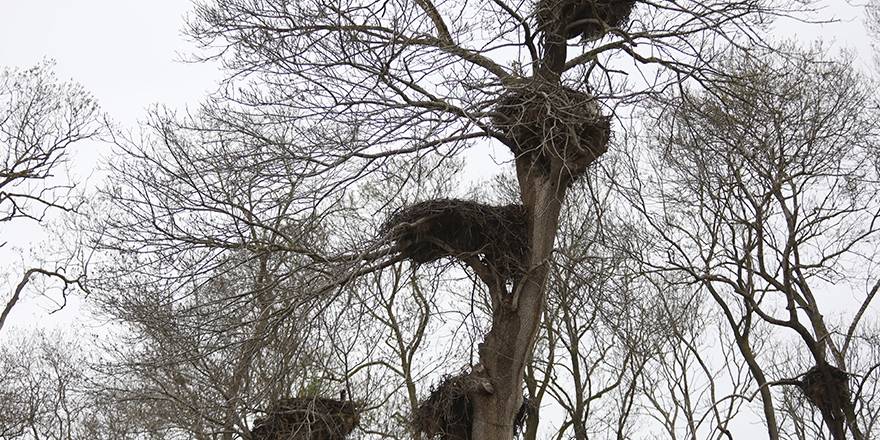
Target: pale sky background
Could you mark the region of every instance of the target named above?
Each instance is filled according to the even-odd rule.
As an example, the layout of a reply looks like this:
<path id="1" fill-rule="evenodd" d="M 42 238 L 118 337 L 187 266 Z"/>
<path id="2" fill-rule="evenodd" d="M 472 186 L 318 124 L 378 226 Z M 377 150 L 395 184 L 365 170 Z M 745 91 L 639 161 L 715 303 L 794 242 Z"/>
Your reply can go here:
<path id="1" fill-rule="evenodd" d="M 196 48 L 182 34 L 185 16 L 192 4 L 184 0 L 133 1 L 129 0 L 0 0 L 0 67 L 29 67 L 48 59 L 55 61 L 55 72 L 60 79 L 78 82 L 91 92 L 106 114 L 119 125 L 133 128 L 149 106 L 159 103 L 179 108 L 195 104 L 215 87 L 221 75 L 214 65 L 180 62 Z M 21 274 L 19 268 L 30 261 L 29 250 L 35 246 L 38 252 L 49 235 L 32 223 L 18 222 L 15 226 L 0 229 L 4 241 L 11 242 L 0 253 L 0 276 L 6 275 L 7 279 L 0 278 L 1 298 L 3 305 Z M 77 321 L 79 308 L 76 298 L 67 310 L 48 316 L 47 309 L 52 304 L 29 297 L 22 300 L 10 315 L 9 327 L 28 327 L 32 325 L 65 326 Z M 81 176 L 88 176 L 101 160 L 108 160 L 108 147 L 97 142 L 77 144 L 73 171 Z M 88 185 L 99 183 L 92 177 Z"/>
<path id="2" fill-rule="evenodd" d="M 149 106 L 160 103 L 179 109 L 194 105 L 215 87 L 222 75 L 214 65 L 186 63 L 179 61 L 197 49 L 181 35 L 185 16 L 192 4 L 185 0 L 0 0 L 0 67 L 29 67 L 49 58 L 56 61 L 55 71 L 58 77 L 78 82 L 91 92 L 107 114 L 124 127 L 134 128 Z M 871 65 L 869 43 L 861 20 L 862 10 L 841 0 L 830 0 L 821 18 L 838 18 L 838 22 L 823 25 L 786 22 L 777 25 L 777 38 L 808 42 L 821 38 L 837 47 L 854 50 L 859 58 L 857 64 L 866 68 Z M 16 270 L 27 257 L 27 249 L 39 246 L 49 236 L 38 227 L 22 227 L 14 230 L 0 227 L 0 242 L 9 240 L 12 245 L 0 251 L 0 307 L 4 304 L 20 274 Z M 76 298 L 64 311 L 50 316 L 47 312 L 48 303 L 29 297 L 20 302 L 3 332 L 16 327 L 46 326 L 51 327 L 73 327 L 82 322 L 82 311 Z M 102 160 L 107 160 L 108 148 L 97 143 L 79 144 L 75 165 L 77 171 L 86 174 Z M 24 258 L 14 247 L 24 249 Z"/>
<path id="3" fill-rule="evenodd" d="M 198 104 L 199 100 L 215 88 L 222 75 L 216 65 L 181 62 L 198 48 L 183 36 L 184 17 L 192 7 L 188 0 L 133 1 L 127 0 L 0 0 L 0 67 L 29 67 L 49 58 L 56 62 L 55 71 L 59 78 L 79 82 L 94 95 L 104 111 L 122 127 L 134 128 L 149 106 L 161 104 L 180 109 Z M 842 0 L 830 0 L 825 3 L 826 9 L 819 18 L 839 20 L 829 24 L 809 24 L 786 21 L 777 24 L 777 38 L 808 42 L 821 38 L 837 47 L 855 50 L 863 67 L 870 67 L 870 47 L 862 21 L 862 7 Z M 49 236 L 35 224 L 0 228 L 4 240 L 11 244 L 0 251 L 0 278 L 1 300 L 5 300 L 20 275 L 18 268 L 29 260 L 28 249 L 41 249 Z M 29 297 L 21 301 L 10 318 L 9 327 L 38 325 L 65 326 L 78 321 L 78 300 L 62 312 L 49 316 L 46 309 L 52 305 Z M 104 160 L 108 160 L 108 147 L 95 142 L 80 144 L 76 150 L 74 170 L 85 177 Z M 478 162 L 493 168 L 492 160 L 481 158 Z M 92 177 L 87 185 L 96 185 L 99 179 Z"/>
<path id="4" fill-rule="evenodd" d="M 74 79 L 95 95 L 105 111 L 121 122 L 134 123 L 148 104 L 159 103 L 180 106 L 198 101 L 220 76 L 214 66 L 176 61 L 193 51 L 194 46 L 186 41 L 182 33 L 185 15 L 190 8 L 190 2 L 185 0 L 134 1 L 130 0 L 0 0 L 0 65 L 26 67 L 37 63 L 48 57 L 57 61 L 56 71 L 59 77 Z"/>

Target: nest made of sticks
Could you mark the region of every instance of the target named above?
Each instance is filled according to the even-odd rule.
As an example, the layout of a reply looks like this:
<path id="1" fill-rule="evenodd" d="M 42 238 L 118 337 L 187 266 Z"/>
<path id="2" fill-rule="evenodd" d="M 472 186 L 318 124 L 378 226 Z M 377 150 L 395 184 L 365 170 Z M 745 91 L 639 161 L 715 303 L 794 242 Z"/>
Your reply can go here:
<path id="1" fill-rule="evenodd" d="M 829 410 L 834 411 L 839 409 L 849 402 L 849 375 L 845 372 L 829 364 L 815 366 L 806 373 L 800 383 L 800 387 L 807 399 L 815 406 L 821 410 L 825 411 Z"/>
<path id="2" fill-rule="evenodd" d="M 343 440 L 358 426 L 363 405 L 355 402 L 316 397 L 299 397 L 279 400 L 266 411 L 265 417 L 256 419 L 252 431 L 252 439 L 257 440 Z"/>
<path id="3" fill-rule="evenodd" d="M 496 102 L 492 120 L 493 126 L 508 140 L 507 144 L 518 160 L 526 159 L 538 169 L 548 173 L 556 165 L 564 168 L 571 175 L 576 177 L 583 173 L 586 167 L 606 151 L 610 135 L 610 118 L 602 115 L 599 104 L 592 95 L 567 87 L 533 79 L 503 93 Z"/>
<path id="4" fill-rule="evenodd" d="M 435 261 L 445 257 L 466 258 L 476 256 L 505 277 L 512 277 L 521 271 L 522 262 L 527 252 L 527 217 L 525 208 L 521 205 L 492 206 L 472 201 L 453 199 L 436 199 L 417 203 L 401 209 L 389 218 L 382 227 L 382 232 L 393 239 L 402 255 L 414 262 L 420 264 Z"/>
<path id="5" fill-rule="evenodd" d="M 412 424 L 416 430 L 424 434 L 428 439 L 443 440 L 470 440 L 473 422 L 473 403 L 470 395 L 475 389 L 480 389 L 480 385 L 473 376 L 465 374 L 454 376 L 446 376 L 432 390 L 428 398 L 422 401 L 413 416 Z M 515 435 L 521 432 L 529 413 L 536 410 L 525 397 L 523 403 L 514 418 L 513 422 Z"/>
<path id="6" fill-rule="evenodd" d="M 628 22 L 636 1 L 632 0 L 538 0 L 537 17 L 539 29 L 545 32 L 553 32 L 564 35 L 567 40 L 581 36 L 586 39 L 594 39 L 603 36 L 609 28 L 620 28 Z"/>

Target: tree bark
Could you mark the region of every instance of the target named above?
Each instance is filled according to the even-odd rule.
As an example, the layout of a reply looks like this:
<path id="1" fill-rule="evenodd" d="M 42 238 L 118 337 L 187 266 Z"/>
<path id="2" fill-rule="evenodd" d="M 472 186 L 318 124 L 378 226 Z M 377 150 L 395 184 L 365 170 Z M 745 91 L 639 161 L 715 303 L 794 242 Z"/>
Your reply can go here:
<path id="1" fill-rule="evenodd" d="M 548 176 L 534 173 L 530 166 L 518 164 L 518 173 L 523 199 L 529 218 L 529 236 L 530 254 L 528 258 L 528 270 L 508 298 L 503 298 L 493 312 L 492 328 L 479 348 L 479 356 L 483 371 L 492 387 L 492 393 L 479 393 L 473 397 L 474 409 L 472 436 L 473 440 L 508 440 L 513 438 L 513 422 L 515 415 L 522 403 L 522 390 L 525 368 L 531 356 L 539 327 L 551 254 L 555 240 L 560 212 L 566 184 L 552 174 Z"/>

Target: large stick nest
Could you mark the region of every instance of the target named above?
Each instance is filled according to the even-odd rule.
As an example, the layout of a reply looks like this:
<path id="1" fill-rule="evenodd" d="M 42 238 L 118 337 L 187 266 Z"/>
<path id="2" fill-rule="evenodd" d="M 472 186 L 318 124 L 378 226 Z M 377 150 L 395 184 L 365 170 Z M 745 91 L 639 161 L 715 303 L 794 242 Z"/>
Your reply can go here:
<path id="1" fill-rule="evenodd" d="M 481 383 L 471 375 L 463 374 L 456 376 L 447 376 L 437 385 L 433 389 L 428 398 L 422 401 L 413 416 L 412 424 L 416 430 L 424 434 L 428 439 L 443 440 L 470 440 L 473 422 L 473 404 L 470 394 L 480 389 Z M 524 396 L 523 403 L 514 418 L 513 423 L 515 435 L 521 432 L 529 413 L 536 410 Z"/>
<path id="2" fill-rule="evenodd" d="M 849 391 L 849 377 L 847 373 L 829 364 L 815 366 L 807 372 L 801 382 L 800 387 L 807 399 L 820 410 L 834 412 L 838 411 L 848 404 L 850 398 Z"/>
<path id="3" fill-rule="evenodd" d="M 452 199 L 437 199 L 417 203 L 399 210 L 386 221 L 381 232 L 390 236 L 403 256 L 418 264 L 435 261 L 445 257 L 455 257 L 463 259 L 477 256 L 486 264 L 505 277 L 510 278 L 521 272 L 522 263 L 527 252 L 527 237 L 528 233 L 526 210 L 522 205 L 491 206 L 471 201 Z"/>
<path id="4" fill-rule="evenodd" d="M 597 100 L 591 95 L 566 87 L 533 79 L 515 88 L 510 89 L 501 95 L 497 101 L 493 114 L 493 125 L 507 140 L 507 144 L 518 160 L 527 160 L 531 166 L 547 174 L 556 167 L 562 167 L 567 174 L 575 178 L 581 175 L 591 163 L 606 151 L 610 135 L 610 118 L 602 115 Z"/>
<path id="5" fill-rule="evenodd" d="M 360 421 L 360 414 L 363 405 L 355 402 L 316 397 L 305 397 L 283 399 L 272 405 L 266 412 L 266 416 L 255 420 L 252 435 L 253 440 L 343 440 L 357 427 Z"/>
<path id="6" fill-rule="evenodd" d="M 569 39 L 581 36 L 586 39 L 594 39 L 603 36 L 609 28 L 620 28 L 627 23 L 636 2 L 635 0 L 539 0 L 537 12 L 538 27 L 543 31 L 560 34 Z"/>

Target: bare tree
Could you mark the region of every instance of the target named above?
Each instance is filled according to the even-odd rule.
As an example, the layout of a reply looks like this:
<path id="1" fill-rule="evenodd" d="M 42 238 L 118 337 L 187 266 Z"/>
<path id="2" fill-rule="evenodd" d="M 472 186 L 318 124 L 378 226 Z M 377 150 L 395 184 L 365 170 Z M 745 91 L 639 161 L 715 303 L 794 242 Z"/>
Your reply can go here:
<path id="1" fill-rule="evenodd" d="M 650 300 L 635 285 L 632 267 L 608 246 L 607 240 L 616 240 L 613 234 L 605 235 L 611 228 L 605 197 L 590 198 L 596 191 L 582 189 L 571 193 L 564 208 L 564 215 L 548 281 L 547 303 L 537 349 L 526 382 L 529 392 L 529 403 L 535 407 L 560 407 L 566 416 L 555 428 L 554 437 L 584 439 L 597 436 L 611 438 L 624 433 L 631 427 L 636 417 L 631 413 L 637 380 L 647 360 L 651 336 L 657 336 L 655 326 L 642 324 L 653 321 L 645 316 L 643 306 Z M 537 423 L 541 419 L 539 411 L 534 411 L 527 422 L 527 438 L 537 438 Z M 622 242 L 630 237 L 618 237 Z"/>
<path id="2" fill-rule="evenodd" d="M 188 289 L 166 284 L 122 284 L 116 289 L 105 291 L 116 296 L 102 300 L 106 313 L 126 322 L 112 345 L 106 347 L 109 354 L 100 367 L 100 379 L 108 400 L 136 405 L 148 415 L 147 420 L 155 431 L 201 439 L 249 437 L 251 427 L 248 418 L 307 382 L 309 366 L 300 354 L 306 350 L 298 336 L 302 330 L 295 321 L 282 328 L 269 328 L 265 316 L 275 310 L 264 306 L 266 296 L 276 300 L 274 308 L 286 302 L 283 292 L 296 286 L 290 282 L 261 287 L 257 282 L 273 275 L 272 266 L 257 262 L 250 264 L 232 260 L 226 272 L 199 287 Z M 175 289 L 177 293 L 169 295 L 165 289 Z M 124 289 L 131 289 L 132 295 L 123 294 Z"/>
<path id="3" fill-rule="evenodd" d="M 98 135 L 100 130 L 98 106 L 89 94 L 78 85 L 61 82 L 54 77 L 50 64 L 46 63 L 24 70 L 0 69 L 0 225 L 23 220 L 42 222 L 50 210 L 73 212 L 81 203 L 71 194 L 75 184 L 65 177 L 65 167 L 73 145 Z M 0 313 L 0 330 L 31 279 L 37 275 L 52 278 L 62 285 L 62 296 L 66 296 L 69 288 L 82 288 L 81 277 L 66 273 L 62 267 L 34 267 L 26 270 Z M 0 247 L 7 242 L 0 238 Z"/>
<path id="4" fill-rule="evenodd" d="M 113 398 L 112 383 L 100 382 L 92 367 L 98 360 L 97 347 L 83 334 L 70 334 L 38 330 L 30 333 L 10 332 L 0 350 L 0 440 L 33 440 L 48 439 L 153 440 L 170 438 L 165 431 L 158 429 L 149 413 L 157 408 L 139 402 L 135 405 L 128 401 Z"/>
<path id="5" fill-rule="evenodd" d="M 0 383 L 0 407 L 2 411 L 0 418 L 0 439 L 53 439 L 60 440 L 73 438 L 79 435 L 82 421 L 87 413 L 89 400 L 86 391 L 85 369 L 83 365 L 86 356 L 60 336 L 39 332 L 30 336 L 18 335 L 11 338 L 0 351 L 0 370 L 4 371 Z"/>
<path id="6" fill-rule="evenodd" d="M 368 207 L 337 194 L 323 195 L 323 187 L 300 176 L 309 165 L 291 156 L 287 145 L 267 145 L 214 118 L 211 102 L 196 115 L 178 118 L 158 108 L 136 142 L 118 133 L 116 141 L 119 160 L 112 163 L 112 180 L 102 193 L 103 214 L 90 227 L 100 258 L 93 281 L 93 298 L 104 316 L 120 321 L 119 340 L 108 346 L 109 357 L 101 367 L 108 400 L 142 407 L 153 432 L 197 438 L 253 438 L 254 417 L 265 417 L 273 405 L 287 398 L 318 396 L 375 402 L 361 419 L 364 432 L 385 433 L 403 432 L 429 365 L 417 365 L 428 319 L 433 315 L 435 290 L 421 285 L 431 282 L 404 271 L 400 265 L 386 264 L 390 273 L 352 280 L 349 273 L 361 264 L 350 254 L 373 236 L 379 220 L 365 212 L 368 208 L 382 210 L 388 199 L 416 197 L 399 191 L 400 182 L 419 180 L 426 170 L 391 176 L 375 176 L 357 189 L 371 195 Z M 427 181 L 415 188 L 435 194 L 443 185 Z M 409 405 L 397 405 L 402 385 Z M 432 166 L 427 161 L 420 166 L 447 170 L 450 163 Z M 330 231 L 347 231 L 346 236 L 328 237 Z"/>
<path id="7" fill-rule="evenodd" d="M 772 386 L 797 386 L 820 416 L 833 439 L 844 439 L 847 432 L 856 440 L 870 436 L 854 409 L 858 404 L 850 380 L 873 370 L 873 365 L 854 365 L 849 362 L 865 312 L 877 293 L 876 256 L 871 243 L 877 233 L 876 113 L 871 110 L 869 93 L 864 82 L 845 60 L 816 63 L 824 54 L 818 50 L 789 57 L 732 55 L 725 64 L 735 79 L 727 83 L 727 95 L 688 89 L 668 100 L 655 131 L 656 147 L 641 150 L 649 159 L 635 162 L 621 193 L 642 215 L 641 221 L 658 241 L 639 255 L 653 273 L 684 277 L 681 283 L 698 288 L 713 299 L 751 373 L 756 392 L 761 396 L 764 418 L 770 438 L 781 438 L 781 423 L 798 423 L 797 419 L 780 419 Z M 797 377 L 780 377 L 769 354 L 756 349 L 755 331 L 768 326 L 776 334 L 796 335 L 802 356 Z M 856 299 L 846 320 L 838 324 L 825 316 L 832 292 L 851 291 Z"/>
<path id="8" fill-rule="evenodd" d="M 613 208 L 615 199 L 610 187 L 597 178 L 584 190 L 572 192 L 567 200 L 550 276 L 544 322 L 531 368 L 526 379 L 530 403 L 537 402 L 548 417 L 536 413 L 529 420 L 526 438 L 537 438 L 537 421 L 545 425 L 542 432 L 555 438 L 629 438 L 650 433 L 653 438 L 712 438 L 732 435 L 730 425 L 747 400 L 749 384 L 745 364 L 736 350 L 725 345 L 729 334 L 725 323 L 714 317 L 700 294 L 643 271 L 643 265 L 631 255 L 649 244 L 641 241 L 646 235 L 635 230 Z M 615 165 L 610 161 L 603 164 L 609 171 Z M 553 416 L 562 412 L 562 419 Z"/>
<path id="9" fill-rule="evenodd" d="M 786 13 L 788 4 L 741 1 L 708 3 L 695 1 L 623 2 L 602 12 L 573 3 L 547 1 L 527 4 L 498 1 L 305 2 L 232 0 L 200 4 L 191 18 L 190 33 L 230 70 L 230 82 L 223 99 L 228 106 L 214 115 L 232 130 L 226 133 L 256 139 L 262 148 L 286 148 L 301 166 L 284 171 L 312 182 L 322 197 L 331 197 L 368 175 L 389 173 L 389 166 L 411 169 L 411 163 L 430 157 L 451 157 L 480 141 L 496 140 L 512 150 L 523 209 L 527 252 L 519 259 L 520 271 L 512 277 L 490 264 L 477 252 L 451 252 L 479 277 L 491 297 L 491 326 L 479 348 L 479 362 L 471 373 L 478 386 L 468 394 L 473 403 L 473 438 L 504 439 L 512 437 L 513 419 L 522 404 L 521 386 L 545 305 L 545 286 L 562 204 L 568 189 L 606 149 L 610 129 L 598 98 L 612 107 L 687 79 L 709 81 L 713 58 L 725 44 L 761 45 L 761 26 L 776 14 Z M 647 81 L 627 82 L 624 65 L 633 66 Z M 583 44 L 569 44 L 572 36 L 584 36 Z"/>
<path id="10" fill-rule="evenodd" d="M 323 245 L 318 215 L 307 211 L 300 200 L 311 196 L 284 172 L 289 163 L 273 161 L 281 155 L 274 151 L 251 152 L 251 144 L 218 135 L 224 130 L 204 118 L 205 125 L 179 126 L 173 133 L 169 127 L 174 122 L 158 111 L 152 124 L 157 136 L 142 138 L 137 146 L 119 136 L 117 146 L 127 159 L 114 164 L 114 184 L 103 193 L 110 215 L 96 220 L 92 232 L 103 257 L 100 277 L 95 277 L 96 298 L 105 314 L 124 321 L 122 344 L 104 370 L 111 384 L 120 384 L 114 398 L 157 407 L 152 419 L 165 429 L 199 438 L 250 438 L 249 418 L 257 411 L 282 398 L 307 380 L 308 364 L 300 354 L 310 349 L 299 336 L 307 330 L 308 313 L 281 322 L 279 314 L 292 318 L 291 308 L 300 313 L 307 305 L 316 314 L 323 305 L 299 294 L 332 274 L 311 269 L 315 256 L 299 250 Z"/>

